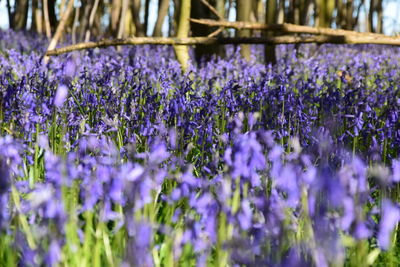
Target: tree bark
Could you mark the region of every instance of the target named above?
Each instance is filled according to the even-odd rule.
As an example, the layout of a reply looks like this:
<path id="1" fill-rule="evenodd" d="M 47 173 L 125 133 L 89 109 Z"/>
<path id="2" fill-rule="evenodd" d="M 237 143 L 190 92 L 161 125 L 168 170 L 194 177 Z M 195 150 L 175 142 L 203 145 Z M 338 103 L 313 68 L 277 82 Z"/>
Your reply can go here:
<path id="1" fill-rule="evenodd" d="M 189 34 L 190 27 L 190 23 L 189 19 L 190 19 L 191 4 L 191 0 L 182 0 L 181 4 L 180 15 L 177 33 L 177 37 L 180 38 L 187 38 Z M 178 45 L 174 46 L 174 47 L 177 58 L 181 66 L 183 72 L 186 72 L 188 68 L 189 57 L 188 48 L 187 46 Z"/>
<path id="2" fill-rule="evenodd" d="M 168 12 L 169 6 L 169 0 L 159 0 L 160 3 L 159 6 L 158 14 L 156 22 L 154 27 L 153 34 L 154 37 L 158 37 L 162 36 L 162 27 L 165 20 L 165 18 Z"/>
<path id="3" fill-rule="evenodd" d="M 47 38 L 50 39 L 51 37 L 51 28 L 49 16 L 48 1 L 49 0 L 43 0 L 43 8 L 44 18 L 44 22 L 46 33 Z"/>
<path id="4" fill-rule="evenodd" d="M 377 27 L 376 29 L 377 33 L 383 33 L 383 13 L 382 0 L 377 0 L 376 10 L 377 14 Z"/>
<path id="5" fill-rule="evenodd" d="M 275 0 L 267 0 L 266 4 L 265 21 L 266 24 L 272 24 L 276 23 L 277 15 L 276 17 L 277 5 L 277 1 Z M 275 46 L 273 45 L 266 45 L 265 48 L 265 60 L 266 64 L 275 64 L 276 62 L 276 55 Z M 274 35 L 270 33 L 265 33 L 264 36 L 268 37 L 272 37 Z"/>
<path id="6" fill-rule="evenodd" d="M 373 19 L 374 14 L 375 10 L 375 0 L 370 0 L 370 5 L 368 15 L 368 31 L 371 32 L 375 32 L 375 29 Z"/>
<path id="7" fill-rule="evenodd" d="M 117 36 L 118 30 L 118 23 L 120 16 L 122 3 L 121 0 L 112 0 L 111 12 L 110 19 L 110 27 L 111 35 L 115 37 Z"/>
<path id="8" fill-rule="evenodd" d="M 284 23 L 286 21 L 285 14 L 285 0 L 277 0 L 279 1 L 278 10 L 278 15 L 277 22 L 280 23 Z"/>
<path id="9" fill-rule="evenodd" d="M 141 36 L 145 36 L 144 27 L 140 20 L 140 15 L 141 1 L 139 0 L 133 0 L 132 3 L 131 9 L 133 22 L 134 22 L 136 30 L 136 36 L 143 37 Z"/>
<path id="10" fill-rule="evenodd" d="M 64 31 L 65 25 L 73 9 L 74 5 L 74 0 L 69 0 L 69 2 L 66 10 L 58 25 L 55 33 L 47 49 L 47 51 L 52 50 L 55 48 Z M 44 63 L 48 64 L 47 63 L 49 59 L 46 55 L 44 58 Z"/>
<path id="11" fill-rule="evenodd" d="M 15 4 L 15 8 L 12 17 L 12 23 L 11 25 L 12 29 L 17 30 L 22 30 L 26 29 L 28 14 L 29 4 L 29 0 L 16 0 Z"/>
<path id="12" fill-rule="evenodd" d="M 334 8 L 334 0 L 319 0 L 319 22 L 318 26 L 321 27 L 331 27 L 332 15 Z"/>
<path id="13" fill-rule="evenodd" d="M 243 21 L 247 22 L 250 20 L 250 16 L 252 8 L 251 4 L 252 2 L 248 0 L 237 0 L 237 20 L 239 21 Z M 251 53 L 249 45 L 241 45 L 241 49 L 240 52 L 244 59 L 245 58 L 248 62 L 250 59 Z M 250 30 L 240 30 L 236 32 L 236 36 L 239 37 L 249 37 L 250 35 Z"/>
<path id="14" fill-rule="evenodd" d="M 97 10 L 99 4 L 99 0 L 95 0 L 95 1 L 90 14 L 88 28 L 87 26 L 85 37 L 85 42 L 88 42 L 90 40 L 90 36 L 93 24 Z"/>
<path id="15" fill-rule="evenodd" d="M 122 0 L 122 10 L 120 19 L 119 24 L 118 32 L 117 37 L 120 38 L 124 37 L 125 28 L 125 24 L 126 16 L 129 5 L 129 0 Z"/>
<path id="16" fill-rule="evenodd" d="M 76 42 L 76 31 L 77 25 L 79 21 L 79 15 L 80 7 L 76 7 L 75 11 L 74 22 L 73 20 L 72 30 L 72 34 L 71 32 L 72 38 L 72 43 L 75 44 L 76 44 L 77 40 Z"/>
<path id="17" fill-rule="evenodd" d="M 146 0 L 145 3 L 144 21 L 143 28 L 144 26 L 144 32 L 146 35 L 147 36 L 149 29 L 149 25 L 148 21 L 149 23 L 150 6 L 150 0 Z M 169 3 L 169 0 L 168 1 Z"/>
<path id="18" fill-rule="evenodd" d="M 43 19 L 42 18 L 42 14 L 39 8 L 39 1 L 41 0 L 32 0 L 32 18 L 31 31 L 36 32 L 39 34 L 42 34 L 42 23 Z"/>
<path id="19" fill-rule="evenodd" d="M 51 29 L 53 32 L 55 31 L 58 24 L 58 22 L 56 14 L 56 0 L 48 0 L 48 10 L 49 18 Z"/>
<path id="20" fill-rule="evenodd" d="M 346 5 L 346 27 L 344 27 L 348 30 L 351 30 L 355 28 L 353 28 L 354 22 L 354 15 L 353 17 L 354 9 L 354 1 L 352 0 L 347 0 Z"/>
<path id="21" fill-rule="evenodd" d="M 214 7 L 219 3 L 217 2 L 212 2 L 205 0 L 191 0 L 191 17 L 197 19 L 206 18 L 210 19 L 211 18 L 220 19 L 224 17 L 224 12 L 220 14 L 218 10 L 217 11 L 218 6 Z M 210 59 L 214 55 L 224 56 L 224 48 L 219 46 L 211 46 L 197 45 L 194 50 L 195 58 L 198 63 L 205 59 Z M 213 35 L 220 36 L 220 31 L 214 31 L 218 28 L 214 27 L 208 27 L 208 26 L 195 23 L 190 23 L 190 27 L 192 34 L 192 36 L 196 37 Z"/>

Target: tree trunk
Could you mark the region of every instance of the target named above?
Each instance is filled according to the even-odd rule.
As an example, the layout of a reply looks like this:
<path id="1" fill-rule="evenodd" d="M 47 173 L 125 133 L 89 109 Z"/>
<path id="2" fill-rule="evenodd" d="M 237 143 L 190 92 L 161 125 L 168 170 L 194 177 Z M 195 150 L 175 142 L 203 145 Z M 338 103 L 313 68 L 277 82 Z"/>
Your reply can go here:
<path id="1" fill-rule="evenodd" d="M 144 27 L 140 20 L 140 15 L 141 1 L 139 0 L 133 0 L 132 7 L 131 5 L 132 18 L 135 25 L 136 31 L 136 36 L 143 37 L 141 36 L 145 36 Z"/>
<path id="2" fill-rule="evenodd" d="M 80 7 L 76 7 L 75 11 L 74 22 L 73 20 L 72 30 L 72 34 L 71 32 L 72 38 L 72 42 L 74 45 L 77 41 L 76 40 L 76 31 L 77 25 L 79 21 L 79 15 Z"/>
<path id="3" fill-rule="evenodd" d="M 319 24 L 318 22 L 319 27 L 331 27 L 332 15 L 334 8 L 334 0 L 319 0 L 319 5 L 318 3 L 319 11 L 318 9 L 319 19 Z"/>
<path id="4" fill-rule="evenodd" d="M 159 5 L 158 16 L 154 27 L 153 34 L 154 37 L 158 37 L 162 36 L 162 29 L 163 23 L 168 12 L 169 6 L 169 0 L 159 0 L 160 4 Z"/>
<path id="5" fill-rule="evenodd" d="M 216 9 L 220 15 L 221 17 L 225 17 L 225 0 L 216 0 L 216 6 L 215 4 Z"/>
<path id="6" fill-rule="evenodd" d="M 9 28 L 12 28 L 13 14 L 11 10 L 11 7 L 10 0 L 7 0 L 6 3 L 8 16 Z"/>
<path id="7" fill-rule="evenodd" d="M 219 46 L 214 46 L 196 45 L 194 52 L 195 52 L 195 56 L 196 62 L 200 63 L 204 59 L 211 59 L 212 55 L 216 55 L 223 56 L 225 51 L 223 47 Z M 191 17 L 196 19 L 205 18 L 219 19 L 206 5 L 199 0 L 191 0 Z M 200 37 L 201 36 L 206 36 L 210 34 L 218 28 L 210 27 L 206 25 L 202 25 L 195 23 L 191 23 L 190 28 L 191 28 L 192 36 Z M 212 2 L 210 0 L 208 3 L 217 10 L 219 17 L 223 17 L 225 12 L 219 13 L 218 8 L 218 2 L 216 1 Z"/>
<path id="8" fill-rule="evenodd" d="M 179 22 L 180 14 L 181 4 L 181 0 L 173 0 L 174 6 L 173 22 L 171 29 L 171 33 L 173 33 L 169 35 L 171 36 L 176 36 Z"/>
<path id="9" fill-rule="evenodd" d="M 276 17 L 277 5 L 277 1 L 275 0 L 267 0 L 266 4 L 265 21 L 266 24 L 272 24 L 276 23 L 277 15 Z M 276 62 L 276 57 L 275 46 L 273 45 L 266 45 L 265 48 L 265 60 L 266 64 L 270 64 L 268 63 L 275 64 Z M 274 35 L 271 33 L 265 33 L 265 36 L 270 37 Z"/>
<path id="10" fill-rule="evenodd" d="M 145 3 L 144 21 L 143 28 L 144 26 L 144 32 L 147 36 L 149 29 L 148 25 L 150 10 L 150 0 L 146 0 Z M 168 1 L 169 3 L 169 0 Z"/>
<path id="11" fill-rule="evenodd" d="M 308 20 L 309 16 L 308 17 L 310 5 L 311 4 L 311 0 L 302 0 L 300 1 L 299 10 L 299 24 L 302 25 L 306 25 L 308 24 Z"/>
<path id="12" fill-rule="evenodd" d="M 251 3 L 253 2 L 246 0 L 237 0 L 237 21 L 250 21 L 250 16 L 252 8 Z M 249 45 L 241 45 L 241 49 L 240 52 L 243 57 L 247 60 L 250 60 L 251 53 Z M 236 35 L 239 37 L 249 37 L 250 35 L 250 30 L 240 30 L 242 31 L 237 31 Z"/>
<path id="13" fill-rule="evenodd" d="M 277 22 L 281 24 L 285 22 L 286 21 L 285 14 L 285 0 L 277 0 L 279 1 L 278 10 L 278 15 Z"/>
<path id="14" fill-rule="evenodd" d="M 370 0 L 370 6 L 368 16 L 368 31 L 371 32 L 375 32 L 375 28 L 374 25 L 373 20 L 375 9 L 375 0 Z"/>
<path id="15" fill-rule="evenodd" d="M 58 25 L 54 35 L 47 49 L 47 51 L 52 50 L 55 48 L 64 31 L 65 25 L 69 17 L 72 12 L 74 5 L 74 0 L 69 0 L 66 10 Z M 49 59 L 46 55 L 43 60 L 46 65 Z"/>
<path id="16" fill-rule="evenodd" d="M 346 25 L 345 29 L 349 30 L 353 30 L 354 20 L 354 15 L 353 17 L 354 9 L 354 1 L 352 0 L 347 0 L 346 5 Z"/>
<path id="17" fill-rule="evenodd" d="M 56 0 L 48 0 L 48 5 L 49 19 L 52 32 L 54 32 L 56 29 L 58 24 L 59 24 L 57 19 L 56 12 Z"/>
<path id="18" fill-rule="evenodd" d="M 118 24 L 120 16 L 121 11 L 122 1 L 120 0 L 112 0 L 111 8 L 110 23 L 110 27 L 111 35 L 115 37 L 117 36 L 118 30 Z"/>
<path id="19" fill-rule="evenodd" d="M 29 4 L 29 0 L 16 0 L 15 5 L 15 9 L 12 16 L 12 23 L 11 25 L 12 29 L 17 30 L 22 30 L 26 29 L 28 14 Z"/>
<path id="20" fill-rule="evenodd" d="M 42 13 L 39 7 L 39 1 L 41 0 L 32 0 L 32 20 L 31 29 L 33 32 L 37 32 L 38 34 L 42 34 L 42 28 L 43 30 L 42 23 L 43 19 L 42 18 Z"/>
<path id="21" fill-rule="evenodd" d="M 179 25 L 178 23 L 177 37 L 179 38 L 183 38 L 188 37 L 190 29 L 190 24 L 189 20 L 190 18 L 191 4 L 191 0 L 182 0 L 181 5 L 180 12 Z M 188 46 L 177 45 L 175 47 L 174 45 L 175 52 L 178 60 L 181 65 L 183 73 L 184 72 L 186 72 L 188 68 L 188 64 L 190 57 L 189 58 Z"/>
<path id="22" fill-rule="evenodd" d="M 49 16 L 48 0 L 43 0 L 43 6 L 44 22 L 46 34 L 47 38 L 50 39 L 51 37 L 51 26 Z"/>
<path id="23" fill-rule="evenodd" d="M 99 0 L 95 0 L 95 2 L 93 6 L 90 14 L 88 28 L 87 26 L 85 37 L 85 42 L 88 42 L 90 39 L 91 32 L 95 17 L 99 3 Z"/>
<path id="24" fill-rule="evenodd" d="M 117 38 L 122 38 L 124 37 L 125 27 L 125 22 L 127 13 L 129 6 L 129 0 L 122 0 L 122 9 L 121 16 L 120 18 L 118 31 Z"/>
<path id="25" fill-rule="evenodd" d="M 383 33 L 383 13 L 382 0 L 377 0 L 376 10 L 377 14 L 377 27 L 376 29 L 377 33 Z"/>

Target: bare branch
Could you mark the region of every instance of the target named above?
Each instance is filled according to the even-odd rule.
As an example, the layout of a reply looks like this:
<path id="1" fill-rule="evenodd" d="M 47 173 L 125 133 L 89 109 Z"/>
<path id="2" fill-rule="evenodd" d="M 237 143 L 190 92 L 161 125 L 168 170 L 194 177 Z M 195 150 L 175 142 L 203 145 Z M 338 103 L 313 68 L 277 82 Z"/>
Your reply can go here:
<path id="1" fill-rule="evenodd" d="M 322 35 L 318 36 L 287 36 L 265 37 L 220 38 L 198 37 L 177 38 L 149 37 L 142 37 L 108 40 L 102 40 L 97 42 L 79 43 L 75 45 L 67 46 L 62 48 L 51 50 L 46 53 L 46 56 L 53 56 L 77 50 L 82 50 L 92 48 L 125 45 L 144 45 L 148 44 L 155 45 L 214 45 L 237 44 L 268 44 L 272 45 L 279 44 L 317 43 L 320 44 L 326 43 L 341 44 L 372 44 L 387 45 L 400 46 L 400 38 L 388 37 L 382 38 L 363 36 L 358 36 L 354 35 L 350 36 L 329 36 Z"/>
<path id="2" fill-rule="evenodd" d="M 214 37 L 221 33 L 224 29 L 224 27 L 219 27 L 219 28 L 208 35 L 206 36 L 209 37 Z"/>
<path id="3" fill-rule="evenodd" d="M 234 22 L 228 21 L 221 21 L 206 19 L 190 19 L 192 22 L 209 26 L 216 27 L 234 28 L 239 30 L 244 29 L 260 30 L 269 31 L 275 31 L 289 33 L 303 33 L 308 34 L 327 35 L 338 36 L 357 35 L 361 36 L 382 37 L 388 37 L 382 34 L 366 33 L 362 33 L 354 31 L 347 30 L 326 28 L 306 26 L 287 23 L 279 24 L 266 24 L 254 22 L 250 22 L 238 21 Z"/>
<path id="4" fill-rule="evenodd" d="M 217 10 L 210 4 L 209 4 L 207 0 L 201 0 L 202 3 L 206 6 L 207 6 L 210 11 L 215 15 L 216 15 L 217 18 L 221 20 L 223 19 Z"/>

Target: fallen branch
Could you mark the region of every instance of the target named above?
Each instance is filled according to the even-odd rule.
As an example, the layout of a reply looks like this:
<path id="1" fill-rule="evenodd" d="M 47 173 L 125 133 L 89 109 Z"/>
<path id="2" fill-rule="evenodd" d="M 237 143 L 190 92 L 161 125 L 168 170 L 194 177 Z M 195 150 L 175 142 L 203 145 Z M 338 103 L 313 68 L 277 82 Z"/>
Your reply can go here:
<path id="1" fill-rule="evenodd" d="M 101 47 L 128 45 L 211 45 L 242 44 L 265 44 L 269 45 L 284 44 L 315 43 L 321 44 L 325 43 L 342 44 L 372 44 L 387 45 L 400 46 L 400 38 L 388 37 L 378 37 L 344 36 L 322 36 L 286 36 L 264 37 L 221 38 L 197 37 L 178 38 L 158 37 L 136 37 L 123 39 L 103 40 L 96 42 L 78 43 L 78 44 L 52 50 L 46 52 L 46 56 L 54 56 L 73 51 Z"/>
<path id="2" fill-rule="evenodd" d="M 208 19 L 195 19 L 191 18 L 190 21 L 194 23 L 205 25 L 212 27 L 218 27 L 233 28 L 238 30 L 249 29 L 253 30 L 272 31 L 287 33 L 311 34 L 320 35 L 343 36 L 354 35 L 360 36 L 377 37 L 390 37 L 382 34 L 370 33 L 363 33 L 354 31 L 338 29 L 324 28 L 292 24 L 288 23 L 278 24 L 266 24 L 254 22 L 234 21 L 236 22 L 226 21 L 220 21 Z"/>

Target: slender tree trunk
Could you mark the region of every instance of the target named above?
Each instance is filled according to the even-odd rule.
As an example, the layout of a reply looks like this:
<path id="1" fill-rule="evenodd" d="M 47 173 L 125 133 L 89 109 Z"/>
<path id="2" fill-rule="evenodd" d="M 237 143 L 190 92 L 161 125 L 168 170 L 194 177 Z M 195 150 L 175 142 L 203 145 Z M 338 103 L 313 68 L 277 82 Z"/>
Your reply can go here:
<path id="1" fill-rule="evenodd" d="M 182 0 L 181 5 L 180 12 L 179 25 L 178 23 L 177 37 L 179 38 L 183 38 L 188 37 L 190 29 L 190 24 L 189 20 L 190 18 L 191 4 L 191 0 Z M 175 52 L 178 60 L 181 65 L 183 73 L 184 72 L 186 72 L 188 68 L 189 57 L 188 48 L 187 46 L 177 45 L 178 46 L 174 46 Z"/>
<path id="2" fill-rule="evenodd" d="M 136 36 L 143 37 L 141 36 L 145 36 L 144 27 L 140 20 L 140 15 L 141 1 L 139 0 L 133 0 L 132 7 L 131 5 L 132 18 L 135 25 L 136 31 Z"/>
<path id="3" fill-rule="evenodd" d="M 48 0 L 48 10 L 50 25 L 53 32 L 55 31 L 58 24 L 58 22 L 56 14 L 56 0 Z"/>
<path id="4" fill-rule="evenodd" d="M 373 32 L 375 32 L 375 28 L 374 25 L 373 20 L 375 9 L 375 1 L 377 0 L 370 0 L 370 6 L 368 16 L 368 31 Z"/>
<path id="5" fill-rule="evenodd" d="M 284 23 L 286 21 L 285 14 L 285 0 L 278 0 L 279 2 L 278 11 L 278 15 L 277 22 L 280 24 Z"/>
<path id="6" fill-rule="evenodd" d="M 308 25 L 310 20 L 310 14 L 312 10 L 311 10 L 313 2 L 313 0 L 303 0 L 302 4 L 300 8 L 300 24 L 303 25 Z"/>
<path id="7" fill-rule="evenodd" d="M 149 23 L 150 6 L 150 0 L 146 0 L 145 3 L 145 7 L 144 20 L 143 29 L 144 27 L 144 32 L 147 36 L 147 34 L 149 30 L 149 25 L 148 21 Z"/>
<path id="8" fill-rule="evenodd" d="M 79 40 L 84 40 L 86 30 L 88 23 L 89 20 L 92 3 L 90 2 L 91 3 L 84 1 L 86 2 L 82 2 L 82 8 L 84 12 L 81 14 L 80 29 Z"/>
<path id="9" fill-rule="evenodd" d="M 334 8 L 334 0 L 319 0 L 319 23 L 319 27 L 331 27 L 332 15 Z"/>
<path id="10" fill-rule="evenodd" d="M 162 27 L 166 16 L 168 12 L 169 6 L 169 0 L 159 0 L 160 3 L 159 6 L 158 14 L 156 22 L 154 27 L 153 34 L 154 37 L 158 37 L 162 36 Z"/>
<path id="11" fill-rule="evenodd" d="M 352 0 L 347 0 L 346 5 L 346 27 L 344 27 L 348 30 L 352 30 L 353 29 L 354 21 L 354 17 L 353 12 L 354 14 L 354 1 Z"/>
<path id="12" fill-rule="evenodd" d="M 222 14 L 218 12 L 218 2 L 214 2 L 208 1 L 208 3 L 216 10 L 214 10 L 218 15 L 218 16 L 212 12 L 210 8 L 205 5 L 201 0 L 191 0 L 191 17 L 196 19 L 205 18 L 219 19 L 224 17 L 225 10 Z M 215 46 L 196 45 L 194 52 L 195 52 L 195 58 L 198 63 L 205 59 L 210 59 L 214 55 L 223 56 L 225 51 L 223 47 L 215 45 Z M 193 36 L 199 37 L 202 36 L 207 36 L 219 28 L 214 27 L 210 27 L 206 25 L 202 25 L 195 23 L 191 23 L 190 28 Z"/>
<path id="13" fill-rule="evenodd" d="M 360 12 L 361 14 L 361 9 L 365 2 L 365 0 L 361 0 L 359 4 L 358 5 L 356 13 L 356 15 L 352 20 L 352 24 L 350 29 L 348 30 L 354 30 L 358 24 L 359 20 Z M 354 7 L 353 8 L 354 10 Z"/>
<path id="14" fill-rule="evenodd" d="M 118 23 L 120 16 L 122 3 L 121 0 L 112 0 L 111 8 L 110 23 L 110 27 L 111 35 L 115 37 L 117 36 L 118 28 Z"/>
<path id="15" fill-rule="evenodd" d="M 32 19 L 31 30 L 40 34 L 42 34 L 42 19 L 41 12 L 39 8 L 39 1 L 41 0 L 32 0 Z"/>
<path id="16" fill-rule="evenodd" d="M 125 24 L 126 16 L 129 5 L 129 0 L 122 0 L 122 10 L 120 19 L 118 32 L 117 37 L 118 38 L 122 38 L 124 34 L 125 30 Z"/>
<path id="17" fill-rule="evenodd" d="M 377 29 L 376 27 L 377 33 L 383 33 L 383 13 L 382 0 L 377 0 L 376 13 L 377 11 Z"/>
<path id="18" fill-rule="evenodd" d="M 90 14 L 88 28 L 87 26 L 85 37 L 85 42 L 87 42 L 91 39 L 90 38 L 91 31 L 95 17 L 99 3 L 99 0 L 95 0 L 94 4 L 92 8 L 92 10 Z"/>
<path id="19" fill-rule="evenodd" d="M 46 33 L 47 38 L 50 39 L 51 37 L 51 28 L 50 21 L 49 17 L 48 0 L 43 0 L 43 5 L 44 21 Z"/>
<path id="20" fill-rule="evenodd" d="M 181 6 L 181 0 L 173 0 L 174 4 L 174 8 L 173 21 L 172 30 L 171 32 L 175 33 L 174 34 L 170 36 L 176 35 L 177 33 L 178 26 L 179 22 Z"/>
<path id="21" fill-rule="evenodd" d="M 246 0 L 237 0 L 237 20 L 240 21 L 250 21 L 250 16 L 252 7 L 251 4 L 253 2 Z M 251 53 L 249 45 L 241 45 L 241 51 L 240 49 L 241 54 L 246 60 L 250 60 Z M 236 35 L 239 37 L 249 37 L 250 35 L 250 30 L 240 30 L 242 31 L 237 31 Z"/>
<path id="22" fill-rule="evenodd" d="M 217 10 L 221 17 L 225 17 L 225 0 L 216 0 L 216 10 Z"/>
<path id="23" fill-rule="evenodd" d="M 69 17 L 72 12 L 74 5 L 74 0 L 69 0 L 66 11 L 65 12 L 58 25 L 54 35 L 47 49 L 47 51 L 52 50 L 55 48 L 60 38 L 61 38 L 65 28 L 65 25 Z M 44 61 L 47 65 L 47 63 L 49 59 L 46 55 L 46 57 L 44 57 Z"/>
<path id="24" fill-rule="evenodd" d="M 12 17 L 12 28 L 15 30 L 22 30 L 26 29 L 27 23 L 28 14 L 29 6 L 29 0 L 17 0 L 16 3 L 14 13 Z"/>
<path id="25" fill-rule="evenodd" d="M 12 14 L 10 0 L 7 0 L 6 3 L 8 16 L 9 28 L 12 28 L 13 16 L 13 12 Z"/>
<path id="26" fill-rule="evenodd" d="M 277 15 L 276 17 L 277 5 L 277 1 L 275 0 L 267 0 L 266 4 L 265 21 L 266 24 L 272 24 L 276 23 Z M 273 45 L 266 45 L 265 48 L 265 60 L 266 64 L 270 64 L 268 63 L 275 64 L 276 62 L 276 57 L 275 46 Z M 271 33 L 265 33 L 265 36 L 270 37 L 274 35 Z"/>
<path id="27" fill-rule="evenodd" d="M 77 25 L 79 21 L 79 15 L 80 7 L 76 7 L 75 11 L 74 22 L 73 20 L 72 31 L 72 43 L 75 44 L 76 42 L 76 31 Z"/>

